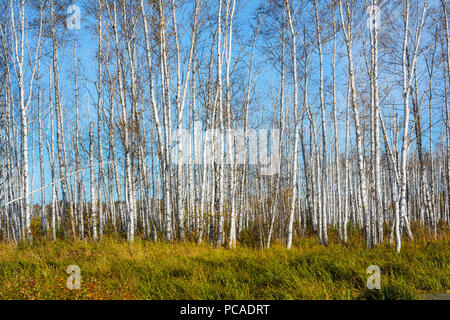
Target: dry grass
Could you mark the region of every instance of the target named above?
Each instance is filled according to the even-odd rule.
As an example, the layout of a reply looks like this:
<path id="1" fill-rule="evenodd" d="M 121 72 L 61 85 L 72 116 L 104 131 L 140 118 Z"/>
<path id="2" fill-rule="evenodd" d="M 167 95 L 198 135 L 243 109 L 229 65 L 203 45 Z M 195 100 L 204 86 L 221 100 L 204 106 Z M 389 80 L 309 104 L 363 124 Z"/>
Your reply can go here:
<path id="1" fill-rule="evenodd" d="M 190 243 L 172 245 L 139 240 L 129 244 L 122 240 L 107 238 L 99 242 L 66 241 L 11 244 L 0 244 L 0 299 L 417 299 L 421 293 L 449 290 L 450 284 L 450 249 L 448 237 L 434 243 L 424 240 L 413 243 L 406 242 L 401 253 L 397 254 L 387 244 L 368 251 L 360 241 L 354 240 L 349 248 L 332 239 L 328 247 L 319 246 L 316 239 L 312 237 L 299 240 L 290 252 L 281 246 L 263 250 L 240 247 L 234 250 L 218 249 L 206 245 L 200 246 Z M 379 265 L 382 273 L 381 290 L 367 290 L 366 285 L 367 277 L 366 270 L 369 265 Z M 68 265 L 77 265 L 81 267 L 82 283 L 80 290 L 69 290 L 65 287 L 68 276 L 66 272 Z"/>

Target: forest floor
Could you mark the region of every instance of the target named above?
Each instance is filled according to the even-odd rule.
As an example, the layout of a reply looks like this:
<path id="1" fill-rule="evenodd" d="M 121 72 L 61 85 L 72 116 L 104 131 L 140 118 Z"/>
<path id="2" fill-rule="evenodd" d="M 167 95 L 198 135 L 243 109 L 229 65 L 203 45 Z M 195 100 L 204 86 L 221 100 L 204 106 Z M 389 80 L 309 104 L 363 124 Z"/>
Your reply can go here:
<path id="1" fill-rule="evenodd" d="M 449 293 L 450 285 L 450 244 L 448 235 L 438 241 L 421 240 L 414 242 L 404 242 L 401 254 L 396 254 L 394 248 L 386 244 L 371 250 L 366 249 L 361 241 L 353 241 L 344 246 L 331 237 L 329 247 L 317 245 L 317 238 L 312 236 L 298 240 L 290 251 L 280 246 L 264 250 L 241 247 L 232 250 L 213 248 L 207 245 L 199 246 L 191 243 L 167 244 L 138 240 L 131 244 L 119 239 L 106 238 L 98 242 L 68 241 L 9 244 L 0 243 L 0 299 L 238 299 L 423 299 L 433 293 Z M 369 275 L 365 272 L 370 265 L 378 265 L 381 270 L 381 290 L 369 290 L 366 285 Z M 81 289 L 69 290 L 66 285 L 69 276 L 66 272 L 69 265 L 78 265 L 81 270 Z"/>

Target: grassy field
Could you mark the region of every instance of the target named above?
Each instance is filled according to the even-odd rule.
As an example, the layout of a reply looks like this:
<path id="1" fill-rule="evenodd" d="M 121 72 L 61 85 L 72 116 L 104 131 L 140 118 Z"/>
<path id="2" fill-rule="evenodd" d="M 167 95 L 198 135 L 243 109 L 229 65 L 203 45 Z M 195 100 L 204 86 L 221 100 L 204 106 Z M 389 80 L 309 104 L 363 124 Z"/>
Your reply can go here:
<path id="1" fill-rule="evenodd" d="M 171 245 L 138 240 L 131 245 L 121 240 L 106 238 L 100 242 L 65 241 L 57 242 L 37 242 L 30 244 L 0 244 L 0 299 L 418 299 L 423 293 L 444 292 L 450 289 L 450 246 L 448 237 L 436 242 L 421 241 L 405 243 L 401 253 L 397 254 L 387 245 L 371 250 L 364 249 L 363 244 L 355 241 L 347 247 L 333 241 L 328 247 L 316 245 L 317 239 L 312 237 L 299 240 L 290 252 L 281 246 L 263 250 L 241 247 L 234 250 L 216 249 L 209 246 L 199 246 L 188 243 Z M 78 265 L 81 269 L 82 282 L 80 290 L 70 290 L 65 286 L 68 276 L 66 272 L 68 265 Z M 381 290 L 367 290 L 366 285 L 367 277 L 366 270 L 369 265 L 378 265 L 381 269 Z"/>

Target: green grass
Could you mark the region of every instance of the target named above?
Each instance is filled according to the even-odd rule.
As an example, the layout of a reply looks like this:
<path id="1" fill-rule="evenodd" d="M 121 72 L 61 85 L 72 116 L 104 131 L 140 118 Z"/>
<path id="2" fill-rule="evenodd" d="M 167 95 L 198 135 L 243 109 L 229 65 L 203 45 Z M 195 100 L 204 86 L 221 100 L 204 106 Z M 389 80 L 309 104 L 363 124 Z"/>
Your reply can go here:
<path id="1" fill-rule="evenodd" d="M 289 251 L 280 246 L 264 250 L 241 247 L 234 250 L 220 249 L 188 243 L 172 245 L 139 240 L 131 244 L 116 239 L 106 238 L 100 242 L 67 241 L 12 244 L 0 244 L 0 299 L 418 299 L 422 293 L 439 292 L 450 289 L 450 247 L 447 238 L 430 244 L 425 241 L 405 244 L 401 253 L 397 254 L 387 244 L 372 250 L 365 249 L 362 243 L 355 243 L 349 248 L 333 242 L 327 247 L 316 245 L 316 238 L 306 238 L 298 241 L 293 249 Z M 81 290 L 67 290 L 66 285 L 67 276 L 66 271 L 69 265 L 78 265 L 81 269 L 82 281 Z M 367 277 L 366 270 L 369 265 L 378 265 L 381 269 L 381 290 L 367 290 L 366 285 Z"/>

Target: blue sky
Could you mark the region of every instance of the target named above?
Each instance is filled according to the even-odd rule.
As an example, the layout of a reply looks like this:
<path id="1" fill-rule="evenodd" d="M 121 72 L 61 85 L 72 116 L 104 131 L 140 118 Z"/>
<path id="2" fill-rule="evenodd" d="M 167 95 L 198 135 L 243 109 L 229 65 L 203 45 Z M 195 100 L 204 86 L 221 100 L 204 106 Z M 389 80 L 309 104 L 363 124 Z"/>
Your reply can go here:
<path id="1" fill-rule="evenodd" d="M 97 97 L 94 82 L 97 78 L 97 64 L 96 59 L 97 41 L 95 36 L 87 28 L 90 23 L 83 11 L 84 0 L 75 2 L 81 9 L 81 29 L 77 30 L 78 44 L 77 55 L 79 62 L 80 113 L 82 138 L 86 140 L 89 121 L 96 121 L 97 115 L 95 103 Z M 256 85 L 253 95 L 255 104 L 260 104 L 265 108 L 263 112 L 253 115 L 254 119 L 263 117 L 270 121 L 272 106 L 270 98 L 270 89 L 277 90 L 279 86 L 280 74 L 264 62 L 266 58 L 261 51 L 262 38 L 260 36 L 258 47 L 255 53 L 255 65 L 263 66 L 263 72 L 253 75 Z M 66 30 L 69 41 L 66 45 L 60 47 L 59 56 L 62 98 L 67 118 L 72 121 L 74 117 L 73 50 L 73 43 L 70 42 L 72 30 Z M 341 152 L 344 152 L 346 95 L 347 89 L 346 58 L 341 56 L 345 51 L 341 37 L 339 34 L 338 43 L 337 92 L 337 102 L 340 115 L 339 125 L 341 145 Z M 240 2 L 234 24 L 241 29 L 239 41 L 246 41 L 252 38 L 253 31 L 252 27 L 256 24 L 254 13 L 259 4 L 265 0 L 257 1 L 253 0 Z M 311 55 L 311 77 L 309 87 L 309 102 L 318 113 L 318 95 L 319 91 L 318 82 L 318 62 L 317 49 Z M 380 86 L 381 95 L 387 84 L 393 82 L 392 77 L 401 77 L 398 71 L 381 69 Z M 331 82 L 330 45 L 324 45 L 324 71 L 327 84 Z M 332 141 L 331 95 L 326 94 L 328 130 L 328 141 Z M 434 97 L 438 100 L 434 106 L 433 116 L 438 120 L 441 116 L 442 97 Z M 34 179 L 33 188 L 40 188 L 39 163 L 35 160 Z M 355 48 L 355 56 L 358 68 L 365 65 L 360 51 Z M 47 73 L 50 59 L 44 59 L 41 66 L 41 74 Z M 435 144 L 438 140 L 441 128 L 439 124 L 434 127 L 433 135 Z M 398 87 L 391 96 L 401 105 L 401 96 Z M 48 108 L 48 90 L 43 92 L 43 105 Z M 423 111 L 423 124 L 428 122 L 428 111 L 425 107 Z M 48 164 L 46 164 L 46 183 L 51 180 Z M 240 46 L 235 45 L 233 55 L 233 59 L 238 55 Z M 47 76 L 43 74 L 42 86 L 47 87 L 48 80 Z M 428 149 L 428 131 L 424 136 L 424 146 Z M 47 188 L 46 194 L 47 202 L 50 197 L 51 188 Z M 358 69 L 358 78 L 362 77 L 364 69 Z M 34 201 L 40 201 L 40 193 L 34 195 Z M 34 150 L 34 159 L 38 159 L 37 145 Z M 292 87 L 288 88 L 287 96 L 291 97 Z M 302 104 L 303 99 L 300 93 L 299 98 L 299 105 Z M 315 25 L 311 25 L 311 32 L 315 32 Z M 357 83 L 358 89 L 362 89 L 361 83 Z M 318 117 L 315 123 L 319 131 Z M 424 65 L 420 63 L 419 68 L 423 70 Z M 138 66 L 145 69 L 147 65 L 142 65 Z M 291 104 L 288 99 L 288 107 L 291 108 Z M 309 124 L 304 128 L 308 132 Z M 384 51 L 380 50 L 380 58 Z M 65 127 L 67 133 L 70 127 Z M 37 129 L 34 138 L 37 139 Z M 286 62 L 290 64 L 290 57 Z M 401 117 L 401 109 L 398 113 Z M 414 150 L 415 144 L 411 144 Z M 422 92 L 426 89 L 420 88 Z M 44 147 L 46 159 L 46 148 Z"/>

